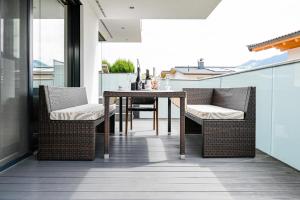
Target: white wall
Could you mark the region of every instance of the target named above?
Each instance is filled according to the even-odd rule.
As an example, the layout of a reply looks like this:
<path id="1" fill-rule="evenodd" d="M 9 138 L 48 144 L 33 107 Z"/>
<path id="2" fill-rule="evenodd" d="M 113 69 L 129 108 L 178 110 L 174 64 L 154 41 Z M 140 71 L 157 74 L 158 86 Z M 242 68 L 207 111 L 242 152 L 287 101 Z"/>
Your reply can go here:
<path id="1" fill-rule="evenodd" d="M 98 20 L 97 16 L 92 7 L 87 0 L 83 0 L 81 8 L 81 86 L 86 87 L 88 99 L 89 103 L 98 103 L 99 84 L 98 83 L 98 70 L 101 65 L 101 57 L 100 44 L 98 41 Z"/>
<path id="2" fill-rule="evenodd" d="M 288 50 L 288 61 L 290 61 L 300 59 L 300 47 L 299 47 L 297 48 L 296 48 Z"/>

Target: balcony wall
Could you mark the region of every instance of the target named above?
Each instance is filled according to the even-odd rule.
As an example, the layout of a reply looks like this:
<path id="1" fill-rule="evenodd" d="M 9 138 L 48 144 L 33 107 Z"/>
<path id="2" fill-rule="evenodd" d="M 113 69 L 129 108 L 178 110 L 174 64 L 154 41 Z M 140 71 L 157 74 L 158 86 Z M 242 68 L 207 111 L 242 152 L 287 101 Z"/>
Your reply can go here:
<path id="1" fill-rule="evenodd" d="M 273 65 L 266 66 L 256 70 L 251 70 L 233 74 L 198 81 L 190 80 L 170 80 L 169 83 L 174 90 L 181 90 L 182 88 L 205 87 L 232 87 L 255 86 L 257 93 L 257 114 L 256 137 L 256 148 L 278 159 L 299 170 L 300 170 L 300 131 L 298 126 L 300 109 L 299 103 L 300 101 L 300 60 Z M 117 89 L 119 85 L 124 85 L 129 84 L 128 74 L 117 74 L 115 79 L 112 74 L 101 74 L 100 81 L 102 91 Z M 167 118 L 167 99 L 161 99 L 159 103 L 160 109 L 159 117 L 163 118 Z M 178 117 L 179 113 L 177 108 L 172 107 L 172 117 Z M 151 117 L 151 115 L 142 112 L 140 116 L 144 118 Z M 163 89 L 167 81 L 161 81 L 161 88 Z"/>

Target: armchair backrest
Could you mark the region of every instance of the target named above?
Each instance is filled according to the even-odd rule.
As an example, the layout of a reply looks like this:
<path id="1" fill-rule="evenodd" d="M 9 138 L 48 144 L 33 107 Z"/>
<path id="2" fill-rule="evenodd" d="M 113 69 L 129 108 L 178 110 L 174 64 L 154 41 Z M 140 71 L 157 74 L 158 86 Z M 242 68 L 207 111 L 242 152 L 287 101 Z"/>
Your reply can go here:
<path id="1" fill-rule="evenodd" d="M 251 89 L 251 87 L 242 87 L 240 88 L 215 88 L 213 92 L 212 103 L 212 105 L 220 106 L 221 107 L 228 108 L 245 112 L 247 112 L 248 105 Z"/>
<path id="2" fill-rule="evenodd" d="M 155 98 L 151 97 L 134 97 L 136 98 L 131 98 L 131 102 L 132 104 L 149 105 L 153 105 L 155 102 Z M 134 82 L 132 83 L 131 84 L 131 90 L 136 90 L 136 83 Z"/>
<path id="3" fill-rule="evenodd" d="M 206 105 L 210 105 L 212 102 L 213 93 L 213 89 L 211 88 L 183 88 L 183 91 L 186 91 L 187 95 L 187 104 L 194 105 L 201 104 Z"/>
<path id="4" fill-rule="evenodd" d="M 58 87 L 44 86 L 40 86 L 40 101 L 45 99 L 45 102 L 48 112 L 67 108 L 72 107 L 83 105 L 88 103 L 86 92 L 86 88 L 76 87 Z"/>

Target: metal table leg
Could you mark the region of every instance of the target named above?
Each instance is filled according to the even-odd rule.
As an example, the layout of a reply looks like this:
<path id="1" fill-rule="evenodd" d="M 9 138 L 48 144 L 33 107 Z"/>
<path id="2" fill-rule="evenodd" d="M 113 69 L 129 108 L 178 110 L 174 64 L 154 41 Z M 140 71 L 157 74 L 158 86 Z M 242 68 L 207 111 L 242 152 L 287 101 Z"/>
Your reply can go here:
<path id="1" fill-rule="evenodd" d="M 168 98 L 168 135 L 171 135 L 171 100 L 172 99 Z"/>
<path id="2" fill-rule="evenodd" d="M 104 135 L 104 159 L 109 159 L 109 138 L 110 132 L 109 134 L 110 128 L 109 111 L 109 100 L 110 98 L 106 96 L 104 99 L 104 105 L 105 103 L 104 108 L 105 108 L 104 111 L 104 122 L 105 120 L 104 124 L 105 126 Z"/>
<path id="3" fill-rule="evenodd" d="M 160 135 L 159 134 L 159 98 L 157 97 L 155 102 L 156 104 L 156 120 L 155 118 L 156 124 L 156 136 Z"/>
<path id="4" fill-rule="evenodd" d="M 180 159 L 185 159 L 185 97 L 181 97 L 180 100 Z"/>
<path id="5" fill-rule="evenodd" d="M 123 108 L 121 107 L 123 107 L 122 103 L 123 105 L 122 100 L 124 98 L 120 97 L 119 98 L 119 129 L 120 135 L 122 135 L 123 127 L 123 123 L 122 119 L 123 115 L 122 117 L 123 112 Z"/>
<path id="6" fill-rule="evenodd" d="M 125 122 L 125 134 L 127 137 L 128 133 L 128 113 L 129 115 L 128 110 L 129 99 L 130 98 L 126 97 L 126 112 L 125 110 L 126 114 L 126 115 L 125 119 L 126 117 Z"/>

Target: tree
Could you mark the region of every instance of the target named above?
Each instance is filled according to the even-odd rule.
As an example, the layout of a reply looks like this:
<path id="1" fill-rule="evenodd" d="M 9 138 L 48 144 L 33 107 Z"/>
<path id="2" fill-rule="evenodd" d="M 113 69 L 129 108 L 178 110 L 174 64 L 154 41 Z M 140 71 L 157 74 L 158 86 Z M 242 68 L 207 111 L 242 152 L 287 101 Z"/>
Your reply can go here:
<path id="1" fill-rule="evenodd" d="M 111 68 L 111 64 L 106 60 L 102 60 L 102 65 L 107 65 L 109 69 Z"/>
<path id="2" fill-rule="evenodd" d="M 134 73 L 135 69 L 135 67 L 133 63 L 129 60 L 122 59 L 118 59 L 112 66 L 110 69 L 110 72 L 113 73 Z"/>

